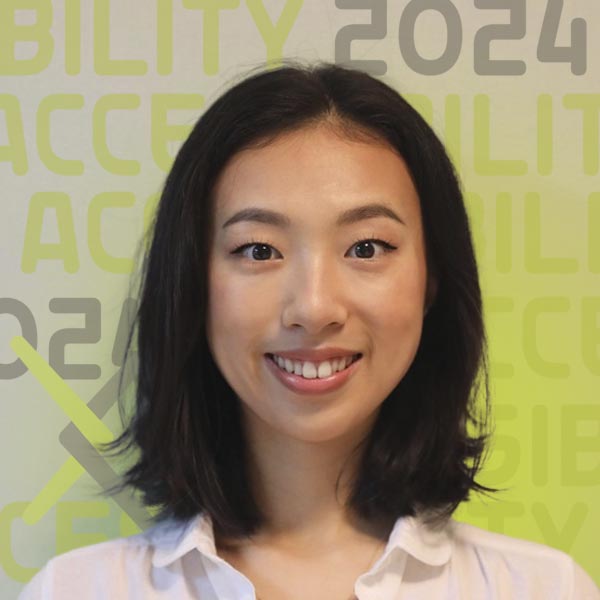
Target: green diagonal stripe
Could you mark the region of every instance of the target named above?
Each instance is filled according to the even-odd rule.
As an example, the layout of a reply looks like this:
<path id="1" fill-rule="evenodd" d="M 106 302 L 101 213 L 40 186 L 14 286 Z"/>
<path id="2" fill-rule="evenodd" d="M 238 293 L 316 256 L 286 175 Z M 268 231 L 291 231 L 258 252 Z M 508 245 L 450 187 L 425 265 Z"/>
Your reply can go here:
<path id="1" fill-rule="evenodd" d="M 26 508 L 22 515 L 23 521 L 29 525 L 33 525 L 39 521 L 59 500 L 78 479 L 85 473 L 85 469 L 71 456 L 67 460 L 53 476 L 46 486 L 42 489 Z"/>
<path id="2" fill-rule="evenodd" d="M 10 340 L 10 345 L 14 352 L 23 362 L 32 374 L 42 385 L 52 398 L 65 413 L 81 433 L 95 448 L 97 444 L 111 442 L 115 438 L 110 430 L 68 385 L 45 361 L 29 343 L 21 336 L 15 336 Z"/>

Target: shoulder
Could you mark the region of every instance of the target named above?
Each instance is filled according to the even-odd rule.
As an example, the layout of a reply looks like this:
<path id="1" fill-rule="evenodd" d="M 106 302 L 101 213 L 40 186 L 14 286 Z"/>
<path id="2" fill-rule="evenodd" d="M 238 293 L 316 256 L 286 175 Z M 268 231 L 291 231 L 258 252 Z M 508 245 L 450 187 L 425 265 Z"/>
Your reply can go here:
<path id="1" fill-rule="evenodd" d="M 128 597 L 127 592 L 129 585 L 143 586 L 143 578 L 149 576 L 155 556 L 164 544 L 170 543 L 173 538 L 178 539 L 185 528 L 183 524 L 164 523 L 153 527 L 144 532 L 128 537 L 115 539 L 75 549 L 51 558 L 24 588 L 18 600 L 37 600 L 43 598 L 66 600 L 77 600 L 94 597 L 90 590 L 104 590 L 102 597 Z"/>
<path id="2" fill-rule="evenodd" d="M 556 566 L 566 565 L 572 560 L 566 553 L 551 547 L 532 541 L 516 538 L 482 529 L 466 523 L 454 521 L 451 524 L 451 535 L 456 549 L 465 551 L 476 552 L 481 554 L 485 553 L 499 560 L 531 560 L 537 563 L 546 566 L 550 563 Z"/>
<path id="3" fill-rule="evenodd" d="M 500 588 L 509 586 L 514 590 L 519 590 L 523 597 L 545 597 L 540 594 L 547 592 L 547 598 L 557 597 L 581 600 L 600 600 L 600 592 L 587 573 L 566 553 L 557 549 L 538 543 L 488 531 L 465 523 L 452 521 L 450 525 L 450 534 L 453 545 L 453 562 L 458 570 L 467 571 L 472 574 L 479 571 L 485 580 L 494 581 Z"/>

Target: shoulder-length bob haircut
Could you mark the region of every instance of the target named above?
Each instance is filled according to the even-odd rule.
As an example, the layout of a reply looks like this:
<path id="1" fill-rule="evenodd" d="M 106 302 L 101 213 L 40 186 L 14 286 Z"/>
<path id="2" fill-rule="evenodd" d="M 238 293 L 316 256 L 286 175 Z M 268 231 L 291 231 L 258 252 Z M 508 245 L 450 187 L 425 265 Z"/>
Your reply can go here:
<path id="1" fill-rule="evenodd" d="M 246 466 L 246 450 L 238 398 L 221 374 L 210 353 L 206 339 L 207 271 L 213 210 L 211 192 L 216 179 L 228 161 L 241 150 L 266 144 L 283 133 L 316 124 L 329 124 L 343 135 L 386 143 L 404 159 L 420 198 L 428 267 L 438 283 L 435 298 L 426 315 L 419 347 L 410 369 L 384 401 L 364 447 L 347 506 L 363 518 L 392 521 L 403 515 L 428 514 L 435 520 L 448 518 L 471 491 L 492 491 L 474 480 L 482 464 L 488 436 L 489 390 L 481 292 L 469 224 L 459 183 L 444 147 L 427 123 L 394 89 L 366 73 L 326 63 L 308 66 L 286 63 L 280 68 L 253 72 L 220 96 L 200 117 L 179 152 L 164 185 L 142 265 L 139 302 L 125 352 L 130 352 L 132 338 L 137 341 L 135 409 L 122 434 L 102 450 L 120 454 L 135 448 L 137 460 L 122 477 L 116 489 L 133 486 L 147 506 L 154 508 L 155 522 L 168 518 L 187 519 L 203 511 L 225 536 L 251 535 L 265 520 L 253 496 Z"/>

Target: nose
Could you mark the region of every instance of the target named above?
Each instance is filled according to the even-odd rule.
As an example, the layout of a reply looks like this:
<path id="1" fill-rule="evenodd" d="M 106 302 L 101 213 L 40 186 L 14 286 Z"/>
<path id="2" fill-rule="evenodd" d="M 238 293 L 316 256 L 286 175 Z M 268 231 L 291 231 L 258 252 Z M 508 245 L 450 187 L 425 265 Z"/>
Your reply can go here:
<path id="1" fill-rule="evenodd" d="M 287 275 L 284 304 L 282 315 L 282 322 L 285 328 L 301 327 L 309 334 L 314 335 L 318 334 L 328 327 L 339 326 L 346 322 L 348 314 L 348 307 L 345 298 L 345 288 L 343 284 L 341 275 L 337 273 L 335 265 L 323 257 L 316 257 L 312 256 L 297 262 Z"/>

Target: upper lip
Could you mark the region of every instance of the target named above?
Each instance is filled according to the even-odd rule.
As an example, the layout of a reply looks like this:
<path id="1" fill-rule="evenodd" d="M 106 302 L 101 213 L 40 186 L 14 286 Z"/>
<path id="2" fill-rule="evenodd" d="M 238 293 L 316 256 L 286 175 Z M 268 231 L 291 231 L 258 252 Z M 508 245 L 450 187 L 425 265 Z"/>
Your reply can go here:
<path id="1" fill-rule="evenodd" d="M 337 347 L 325 347 L 327 348 L 309 349 L 305 349 L 299 348 L 286 351 L 278 351 L 271 353 L 291 360 L 314 361 L 322 361 L 340 357 L 353 356 L 360 353 L 355 351 Z"/>

